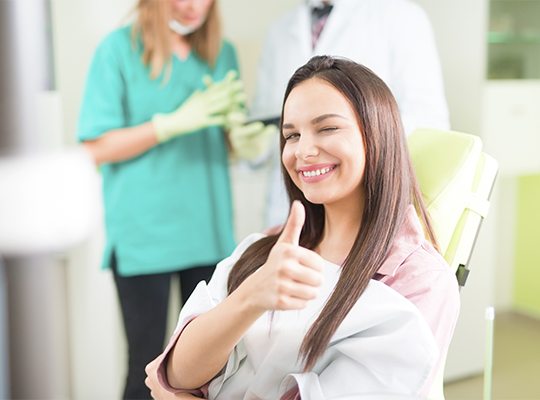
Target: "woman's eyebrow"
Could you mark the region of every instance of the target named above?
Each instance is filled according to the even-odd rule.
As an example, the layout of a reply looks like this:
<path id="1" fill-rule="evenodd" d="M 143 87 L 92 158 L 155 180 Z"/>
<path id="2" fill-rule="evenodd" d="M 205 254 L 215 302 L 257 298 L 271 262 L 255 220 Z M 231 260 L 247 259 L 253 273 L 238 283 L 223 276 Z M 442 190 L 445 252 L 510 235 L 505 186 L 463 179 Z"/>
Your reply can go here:
<path id="1" fill-rule="evenodd" d="M 294 124 L 290 123 L 285 123 L 282 125 L 282 129 L 293 129 L 295 128 Z"/>
<path id="2" fill-rule="evenodd" d="M 347 118 L 339 114 L 330 113 L 328 114 L 324 114 L 314 118 L 311 121 L 312 124 L 316 124 L 321 122 L 326 119 L 335 117 L 343 119 L 347 119 Z M 291 123 L 285 123 L 282 125 L 282 129 L 294 129 L 295 125 Z"/>
<path id="3" fill-rule="evenodd" d="M 343 116 L 338 114 L 331 113 L 329 114 L 324 114 L 317 117 L 311 120 L 311 121 L 312 124 L 316 124 L 321 122 L 326 119 L 329 118 L 337 117 L 343 119 L 347 119 Z"/>

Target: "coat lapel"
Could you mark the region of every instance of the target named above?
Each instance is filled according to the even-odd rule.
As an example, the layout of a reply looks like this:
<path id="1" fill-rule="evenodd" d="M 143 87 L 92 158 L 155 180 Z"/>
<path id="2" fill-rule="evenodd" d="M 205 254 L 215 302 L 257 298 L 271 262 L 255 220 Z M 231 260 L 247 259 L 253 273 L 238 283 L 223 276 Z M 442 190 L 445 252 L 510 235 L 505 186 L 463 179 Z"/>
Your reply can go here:
<path id="1" fill-rule="evenodd" d="M 333 8 L 324 27 L 314 50 L 314 54 L 339 55 L 335 53 L 336 43 L 340 43 L 341 41 L 342 32 L 348 28 L 349 24 L 353 24 L 356 22 L 352 20 L 356 16 L 358 16 L 359 9 L 365 1 L 358 0 L 335 0 Z M 311 30 L 310 25 L 308 25 L 309 33 Z M 309 18 L 309 10 L 307 13 Z M 350 46 L 354 45 L 352 42 Z"/>
<path id="2" fill-rule="evenodd" d="M 294 16 L 290 19 L 291 23 L 288 24 L 288 29 L 290 40 L 293 40 L 296 44 L 302 59 L 309 59 L 312 54 L 311 41 L 311 17 L 309 8 L 304 2 L 298 6 L 294 12 Z"/>

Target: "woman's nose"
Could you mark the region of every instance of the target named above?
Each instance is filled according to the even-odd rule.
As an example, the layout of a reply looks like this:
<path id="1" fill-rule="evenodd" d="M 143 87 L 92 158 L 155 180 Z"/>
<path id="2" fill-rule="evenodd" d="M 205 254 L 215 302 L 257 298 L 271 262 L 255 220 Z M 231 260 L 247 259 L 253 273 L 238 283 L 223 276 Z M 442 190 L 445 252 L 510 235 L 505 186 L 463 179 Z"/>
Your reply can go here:
<path id="1" fill-rule="evenodd" d="M 299 140 L 295 155 L 298 159 L 303 159 L 316 156 L 319 154 L 319 148 L 309 133 L 308 135 L 302 135 Z"/>

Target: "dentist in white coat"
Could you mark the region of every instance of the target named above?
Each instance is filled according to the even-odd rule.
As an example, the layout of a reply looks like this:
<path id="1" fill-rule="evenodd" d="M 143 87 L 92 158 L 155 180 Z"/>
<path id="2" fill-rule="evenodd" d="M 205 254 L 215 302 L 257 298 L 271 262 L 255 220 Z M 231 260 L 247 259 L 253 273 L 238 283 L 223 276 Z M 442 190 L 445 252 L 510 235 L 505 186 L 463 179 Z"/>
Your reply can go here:
<path id="1" fill-rule="evenodd" d="M 399 105 L 403 123 L 407 134 L 420 127 L 449 129 L 449 117 L 445 96 L 441 70 L 432 28 L 427 16 L 423 9 L 411 0 L 336 0 L 332 1 L 306 0 L 278 20 L 271 26 L 263 48 L 259 68 L 254 102 L 250 110 L 254 118 L 271 118 L 280 115 L 283 96 L 288 79 L 298 67 L 315 55 L 330 55 L 346 57 L 371 69 L 390 87 Z M 284 223 L 289 208 L 282 182 L 278 152 L 278 138 L 276 137 L 273 152 L 273 164 L 267 196 L 267 214 L 265 223 L 270 226 Z M 316 39 L 312 33 L 313 9 L 328 6 L 325 11 L 328 15 L 324 27 Z"/>

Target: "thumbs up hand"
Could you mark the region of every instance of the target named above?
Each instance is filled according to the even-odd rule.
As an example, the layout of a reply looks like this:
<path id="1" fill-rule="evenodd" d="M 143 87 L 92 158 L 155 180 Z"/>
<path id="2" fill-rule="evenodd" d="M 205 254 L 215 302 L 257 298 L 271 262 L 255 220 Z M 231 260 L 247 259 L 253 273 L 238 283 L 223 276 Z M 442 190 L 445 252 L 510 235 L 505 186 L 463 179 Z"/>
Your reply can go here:
<path id="1" fill-rule="evenodd" d="M 322 282 L 322 275 L 324 260 L 315 252 L 299 246 L 300 235 L 305 219 L 305 211 L 303 205 L 296 200 L 292 205 L 290 215 L 280 236 L 270 253 L 266 263 L 243 282 L 250 287 L 250 298 L 254 306 L 262 312 L 270 310 L 296 310 L 305 308 L 308 301 L 317 297 L 318 289 Z"/>

